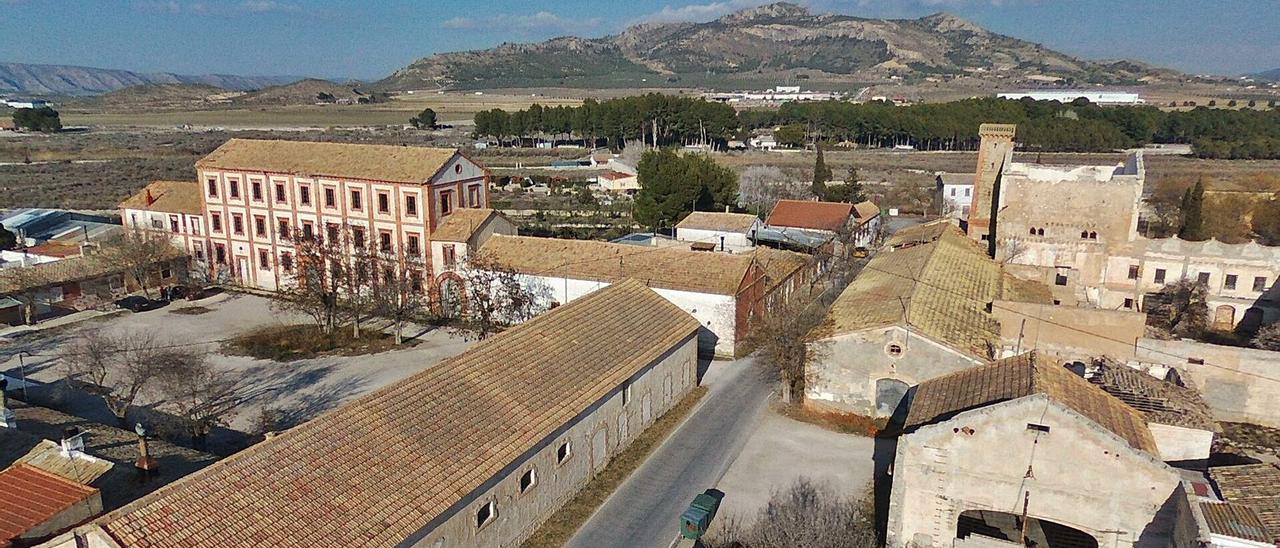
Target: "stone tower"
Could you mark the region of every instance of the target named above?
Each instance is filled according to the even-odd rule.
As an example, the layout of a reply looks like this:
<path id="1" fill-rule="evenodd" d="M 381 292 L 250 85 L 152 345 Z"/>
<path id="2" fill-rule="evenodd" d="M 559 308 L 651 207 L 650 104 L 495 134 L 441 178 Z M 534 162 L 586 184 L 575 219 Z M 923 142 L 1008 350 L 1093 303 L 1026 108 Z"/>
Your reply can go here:
<path id="1" fill-rule="evenodd" d="M 999 206 L 1000 176 L 1003 167 L 1012 157 L 1016 124 L 982 124 L 979 129 L 980 143 L 974 181 L 974 194 L 966 227 L 967 233 L 974 240 L 988 241 L 989 250 L 994 257 L 996 220 L 996 212 Z"/>

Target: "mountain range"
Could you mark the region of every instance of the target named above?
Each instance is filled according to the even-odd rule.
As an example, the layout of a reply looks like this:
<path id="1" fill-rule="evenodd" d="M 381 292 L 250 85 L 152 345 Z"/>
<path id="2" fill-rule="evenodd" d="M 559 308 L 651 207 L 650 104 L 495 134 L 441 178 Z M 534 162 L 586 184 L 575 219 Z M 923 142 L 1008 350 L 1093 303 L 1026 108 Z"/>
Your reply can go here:
<path id="1" fill-rule="evenodd" d="M 1264 71 L 1250 75 L 1251 76 L 1257 79 L 1280 82 L 1280 68 Z"/>
<path id="2" fill-rule="evenodd" d="M 294 81 L 299 77 L 271 76 L 260 77 L 218 74 L 186 75 L 163 72 L 145 73 L 122 70 L 75 66 L 13 63 L 0 63 L 0 93 L 32 95 L 95 95 L 128 87 L 151 84 L 193 84 L 231 90 L 253 90 Z"/>
<path id="3" fill-rule="evenodd" d="M 531 44 L 504 44 L 491 49 L 437 54 L 416 61 L 376 84 L 386 90 L 450 88 L 565 86 L 585 87 L 637 81 L 672 82 L 704 79 L 707 75 L 745 79 L 785 75 L 816 80 L 864 81 L 873 79 L 960 75 L 1063 78 L 1073 83 L 1134 84 L 1144 81 L 1186 79 L 1186 75 L 1132 61 L 1089 61 L 1051 50 L 1037 44 L 992 32 L 956 16 L 940 13 L 914 19 L 872 19 L 834 14 L 818 14 L 796 4 L 781 2 L 736 12 L 706 23 L 636 24 L 617 34 L 598 38 L 562 37 Z"/>

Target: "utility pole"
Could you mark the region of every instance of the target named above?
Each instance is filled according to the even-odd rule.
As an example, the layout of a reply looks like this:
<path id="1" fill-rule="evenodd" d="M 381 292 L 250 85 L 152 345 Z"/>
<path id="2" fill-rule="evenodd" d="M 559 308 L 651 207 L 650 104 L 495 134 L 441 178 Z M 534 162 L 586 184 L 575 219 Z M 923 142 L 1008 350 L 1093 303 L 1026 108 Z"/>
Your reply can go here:
<path id="1" fill-rule="evenodd" d="M 1029 498 L 1029 491 L 1024 491 L 1024 503 L 1021 518 L 1021 523 L 1019 544 L 1022 546 L 1026 546 L 1027 521 Z"/>

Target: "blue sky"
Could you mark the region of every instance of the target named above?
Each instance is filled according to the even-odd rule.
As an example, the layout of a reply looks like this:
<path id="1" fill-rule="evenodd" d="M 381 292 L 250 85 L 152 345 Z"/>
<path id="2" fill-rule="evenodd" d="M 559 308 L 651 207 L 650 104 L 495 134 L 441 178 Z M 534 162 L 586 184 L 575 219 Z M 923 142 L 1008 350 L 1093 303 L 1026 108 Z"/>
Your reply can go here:
<path id="1" fill-rule="evenodd" d="M 430 53 L 488 47 L 506 41 L 535 41 L 559 35 L 602 36 L 639 21 L 709 20 L 729 12 L 765 2 L 754 0 L 420 0 L 0 0 L 0 62 L 69 64 L 146 71 L 377 78 Z M 1131 58 L 1195 73 L 1234 74 L 1280 67 L 1280 0 L 805 0 L 811 10 L 871 17 L 916 17 L 939 11 L 954 13 L 994 31 L 1045 44 L 1051 48 L 1090 58 Z"/>

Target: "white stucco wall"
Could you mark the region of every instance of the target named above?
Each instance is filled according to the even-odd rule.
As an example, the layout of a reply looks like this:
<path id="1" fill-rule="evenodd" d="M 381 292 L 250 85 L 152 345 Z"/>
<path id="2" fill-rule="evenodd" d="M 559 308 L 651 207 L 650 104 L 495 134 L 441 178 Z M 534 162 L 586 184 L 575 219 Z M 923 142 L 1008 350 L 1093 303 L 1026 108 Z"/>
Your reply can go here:
<path id="1" fill-rule="evenodd" d="M 716 251 L 720 251 L 722 239 L 726 251 L 735 252 L 747 251 L 755 247 L 750 237 L 759 226 L 758 221 L 749 232 L 743 233 L 738 232 L 683 228 L 676 228 L 676 239 L 680 241 L 709 243 L 717 245 Z"/>

